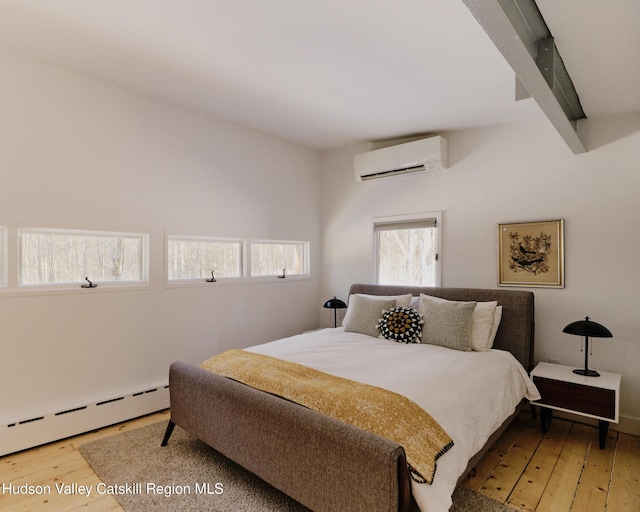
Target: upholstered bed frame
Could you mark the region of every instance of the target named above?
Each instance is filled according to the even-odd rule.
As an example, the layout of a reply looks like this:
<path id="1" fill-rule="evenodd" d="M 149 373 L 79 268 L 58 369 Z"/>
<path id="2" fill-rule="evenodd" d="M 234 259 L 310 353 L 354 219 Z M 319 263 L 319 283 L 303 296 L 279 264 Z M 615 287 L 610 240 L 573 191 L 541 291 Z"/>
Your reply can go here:
<path id="1" fill-rule="evenodd" d="M 412 497 L 404 450 L 399 444 L 335 420 L 293 403 L 246 386 L 188 363 L 176 362 L 171 365 L 169 374 L 171 417 L 162 445 L 166 445 L 176 424 L 283 492 L 316 512 L 330 511 L 353 512 L 364 510 L 389 511 L 409 511 L 418 509 Z M 354 284 L 349 292 L 375 295 L 426 294 L 451 300 L 482 301 L 497 300 L 503 307 L 502 319 L 493 347 L 511 352 L 527 371 L 531 369 L 533 358 L 534 326 L 534 298 L 531 292 L 499 289 L 437 288 Z M 510 418 L 492 437 L 484 448 L 470 462 L 468 470 L 472 468 L 508 424 Z"/>

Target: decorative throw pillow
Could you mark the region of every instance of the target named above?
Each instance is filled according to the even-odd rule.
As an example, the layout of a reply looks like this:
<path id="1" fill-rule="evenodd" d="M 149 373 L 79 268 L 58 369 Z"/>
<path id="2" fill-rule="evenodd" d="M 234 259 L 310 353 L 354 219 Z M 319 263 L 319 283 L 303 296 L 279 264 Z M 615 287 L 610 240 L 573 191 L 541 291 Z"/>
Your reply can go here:
<path id="1" fill-rule="evenodd" d="M 423 320 L 416 310 L 406 307 L 398 307 L 384 311 L 377 326 L 381 332 L 379 337 L 403 343 L 419 343 L 422 336 L 422 328 Z"/>
<path id="2" fill-rule="evenodd" d="M 497 304 L 497 300 L 487 302 L 477 302 L 472 316 L 471 337 L 471 348 L 475 351 L 486 351 L 490 349 L 492 344 L 493 339 L 491 336 Z M 437 297 L 421 294 L 420 297 L 420 304 L 418 308 L 419 312 L 424 315 L 422 304 L 425 301 L 444 302 L 448 300 Z M 451 303 L 457 301 L 447 301 Z M 492 336 L 495 337 L 495 331 Z"/>
<path id="3" fill-rule="evenodd" d="M 423 301 L 422 305 L 424 313 L 423 338 L 421 343 L 443 346 L 458 350 L 471 351 L 471 332 L 472 316 L 476 306 L 476 302 L 449 302 Z"/>
<path id="4" fill-rule="evenodd" d="M 347 311 L 343 320 L 344 331 L 365 334 L 378 338 L 379 332 L 376 326 L 379 319 L 382 315 L 383 310 L 387 310 L 396 307 L 396 299 L 379 299 L 356 294 L 350 297 Z"/>

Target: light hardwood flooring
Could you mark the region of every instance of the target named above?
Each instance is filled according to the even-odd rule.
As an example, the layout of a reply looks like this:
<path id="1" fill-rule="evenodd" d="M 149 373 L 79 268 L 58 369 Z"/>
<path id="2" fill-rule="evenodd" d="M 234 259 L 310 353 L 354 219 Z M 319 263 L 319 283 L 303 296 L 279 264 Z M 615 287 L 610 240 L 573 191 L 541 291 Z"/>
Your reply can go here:
<path id="1" fill-rule="evenodd" d="M 540 433 L 539 424 L 524 410 L 477 466 L 475 475 L 464 484 L 518 510 L 541 512 L 640 512 L 640 437 L 631 436 L 610 430 L 604 451 L 599 449 L 597 428 L 556 418 L 545 436 Z M 168 419 L 168 410 L 47 445 L 0 458 L 0 483 L 50 485 L 53 489 L 56 482 L 73 482 L 83 485 L 96 485 L 99 480 L 75 447 L 86 442 Z M 20 496 L 6 493 L 0 495 L 0 510 L 13 512 L 45 510 L 56 511 L 123 511 L 112 496 L 93 496 L 88 497 L 60 495 L 54 492 L 49 495 Z"/>
<path id="2" fill-rule="evenodd" d="M 4 493 L 0 494 L 0 511 L 29 512 L 42 510 L 54 512 L 82 511 L 89 512 L 122 512 L 123 510 L 111 495 L 98 495 L 94 492 L 87 498 L 79 494 L 73 495 L 57 494 L 54 484 L 62 482 L 96 486 L 100 481 L 76 447 L 87 442 L 137 428 L 160 421 L 169 419 L 169 411 L 167 410 L 105 428 L 0 458 L 0 486 L 4 483 L 39 485 L 49 485 L 53 491 L 50 495 L 35 495 L 25 496 Z"/>
<path id="3" fill-rule="evenodd" d="M 545 436 L 541 433 L 539 420 L 534 420 L 528 412 L 523 411 L 479 463 L 474 477 L 464 483 L 470 487 L 517 510 L 543 512 L 640 512 L 640 437 L 619 433 L 610 429 L 604 449 L 599 449 L 598 428 L 584 424 L 554 418 Z"/>

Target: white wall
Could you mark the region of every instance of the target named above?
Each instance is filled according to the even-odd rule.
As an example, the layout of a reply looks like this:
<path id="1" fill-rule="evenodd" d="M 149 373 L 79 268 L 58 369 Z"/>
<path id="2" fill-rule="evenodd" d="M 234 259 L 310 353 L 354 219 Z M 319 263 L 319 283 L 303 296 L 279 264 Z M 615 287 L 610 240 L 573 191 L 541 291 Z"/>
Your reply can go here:
<path id="1" fill-rule="evenodd" d="M 150 233 L 150 288 L 136 291 L 33 295 L 0 295 L 0 370 L 1 424 L 101 396 L 166 382 L 170 361 L 183 360 L 196 363 L 224 349 L 261 343 L 317 326 L 319 305 L 319 153 L 95 80 L 8 53 L 0 52 L 0 141 L 0 226 L 51 227 Z M 213 285 L 206 287 L 166 288 L 164 277 L 164 233 L 311 241 L 312 279 L 299 282 L 276 280 L 271 284 Z M 15 271 L 18 256 L 13 245 L 10 264 Z"/>
<path id="2" fill-rule="evenodd" d="M 560 332 L 567 323 L 588 315 L 612 329 L 614 340 L 595 340 L 592 367 L 622 373 L 622 415 L 640 419 L 640 351 L 637 290 L 640 284 L 638 217 L 640 118 L 632 116 L 589 123 L 586 135 L 592 152 L 574 156 L 541 115 L 526 125 L 480 129 L 449 134 L 451 169 L 432 175 L 357 184 L 353 176 L 352 154 L 368 148 L 361 146 L 319 154 L 258 133 L 31 60 L 0 51 L 0 110 L 3 116 L 0 126 L 0 225 L 147 232 L 151 234 L 151 286 L 139 291 L 10 296 L 0 293 L 1 403 L 0 424 L 88 399 L 164 381 L 169 363 L 177 359 L 197 362 L 226 348 L 248 346 L 322 325 L 332 325 L 332 313 L 318 306 L 333 294 L 345 299 L 350 283 L 373 281 L 372 217 L 443 210 L 443 286 L 496 287 L 496 223 L 507 221 L 565 218 L 566 235 L 566 288 L 534 289 L 536 296 L 536 359 L 558 358 L 565 364 L 581 365 L 578 339 Z M 313 279 L 299 282 L 170 289 L 164 288 L 164 232 L 189 234 L 311 240 Z"/>
<path id="3" fill-rule="evenodd" d="M 351 155 L 369 149 L 362 146 L 323 153 L 322 213 L 323 221 L 323 295 L 345 298 L 352 282 L 374 282 L 374 270 L 372 221 L 373 217 L 436 211 L 443 211 L 442 286 L 497 288 L 496 223 L 561 218 L 565 219 L 566 283 L 565 289 L 533 289 L 536 301 L 536 360 L 559 359 L 563 364 L 581 366 L 584 362 L 579 338 L 562 333 L 562 328 L 570 322 L 589 316 L 608 327 L 615 336 L 612 340 L 595 340 L 590 367 L 622 373 L 621 410 L 625 422 L 640 418 L 640 341 L 639 337 L 640 241 L 638 230 L 640 179 L 639 157 L 640 139 L 640 115 L 589 122 L 585 136 L 592 151 L 581 155 L 572 154 L 532 102 L 527 107 L 533 120 L 523 125 L 479 129 L 447 134 L 450 151 L 450 169 L 435 174 L 402 177 L 363 183 L 355 182 Z"/>

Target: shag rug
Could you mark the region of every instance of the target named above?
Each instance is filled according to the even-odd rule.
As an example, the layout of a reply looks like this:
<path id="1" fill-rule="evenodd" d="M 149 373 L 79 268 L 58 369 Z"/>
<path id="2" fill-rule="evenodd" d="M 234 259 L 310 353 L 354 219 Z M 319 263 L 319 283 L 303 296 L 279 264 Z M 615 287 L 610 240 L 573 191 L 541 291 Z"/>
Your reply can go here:
<path id="1" fill-rule="evenodd" d="M 78 449 L 104 483 L 92 492 L 112 495 L 126 512 L 148 511 L 163 512 L 211 511 L 216 512 L 309 512 L 307 508 L 267 484 L 177 426 L 166 447 L 159 447 L 168 422 L 163 421 L 151 425 L 81 445 Z M 513 509 L 462 486 L 458 486 L 453 496 L 452 512 L 511 512 Z"/>

